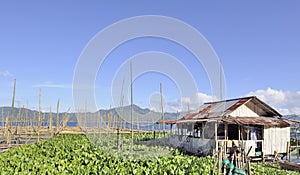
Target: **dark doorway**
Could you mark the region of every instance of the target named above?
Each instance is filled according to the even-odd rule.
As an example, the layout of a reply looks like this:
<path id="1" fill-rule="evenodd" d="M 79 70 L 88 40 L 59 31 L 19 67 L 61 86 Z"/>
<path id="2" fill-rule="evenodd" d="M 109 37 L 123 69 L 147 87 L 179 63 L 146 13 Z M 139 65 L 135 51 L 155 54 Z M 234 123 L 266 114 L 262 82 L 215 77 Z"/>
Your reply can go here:
<path id="1" fill-rule="evenodd" d="M 238 140 L 238 136 L 239 138 L 238 133 L 238 125 L 233 124 L 229 124 L 228 127 L 228 139 L 231 140 Z"/>

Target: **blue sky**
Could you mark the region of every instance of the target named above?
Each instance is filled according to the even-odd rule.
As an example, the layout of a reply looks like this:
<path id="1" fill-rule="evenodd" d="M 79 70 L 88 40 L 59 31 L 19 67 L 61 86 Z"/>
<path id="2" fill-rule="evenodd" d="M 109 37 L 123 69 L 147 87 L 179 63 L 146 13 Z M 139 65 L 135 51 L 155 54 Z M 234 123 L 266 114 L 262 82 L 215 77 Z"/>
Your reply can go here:
<path id="1" fill-rule="evenodd" d="M 221 60 L 226 79 L 226 98 L 233 98 L 248 95 L 257 95 L 283 113 L 300 113 L 300 84 L 298 76 L 300 72 L 300 22 L 300 2 L 295 0 L 285 1 L 253 1 L 249 2 L 231 1 L 222 2 L 186 1 L 93 1 L 0 1 L 0 106 L 6 106 L 11 104 L 13 78 L 17 80 L 17 86 L 16 97 L 21 106 L 28 104 L 31 109 L 37 108 L 39 88 L 41 87 L 43 92 L 42 103 L 43 110 L 48 110 L 50 105 L 54 106 L 59 97 L 63 111 L 73 106 L 72 97 L 72 81 L 78 58 L 88 42 L 100 31 L 106 27 L 120 20 L 136 16 L 147 15 L 163 15 L 181 20 L 197 29 L 210 43 Z M 203 102 L 212 99 L 209 81 L 202 65 L 196 62 L 193 55 L 176 43 L 156 38 L 142 38 L 125 43 L 113 51 L 106 59 L 98 73 L 95 89 L 97 104 L 100 108 L 108 108 L 112 102 L 109 93 L 113 77 L 118 68 L 127 59 L 138 53 L 155 50 L 173 55 L 188 68 L 194 77 L 198 86 L 199 93 L 194 97 L 181 97 L 175 83 L 164 75 L 151 72 L 137 78 L 134 84 L 134 102 L 143 107 L 148 107 L 151 96 L 159 91 L 159 83 L 162 82 L 165 99 L 169 106 L 168 110 L 175 110 L 175 103 L 183 99 L 192 105 L 194 100 Z"/>

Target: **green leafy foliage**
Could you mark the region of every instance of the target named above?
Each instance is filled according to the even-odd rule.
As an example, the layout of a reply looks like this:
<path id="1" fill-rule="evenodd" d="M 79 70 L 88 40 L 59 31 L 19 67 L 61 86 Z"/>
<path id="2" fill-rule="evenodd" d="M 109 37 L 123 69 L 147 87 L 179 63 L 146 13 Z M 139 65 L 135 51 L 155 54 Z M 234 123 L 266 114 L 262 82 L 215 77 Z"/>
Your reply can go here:
<path id="1" fill-rule="evenodd" d="M 285 175 L 299 175 L 300 173 L 298 172 L 285 170 L 281 170 L 278 164 L 274 163 L 270 164 L 262 164 L 252 163 L 251 166 L 251 171 L 253 175 Z"/>
<path id="2" fill-rule="evenodd" d="M 1 174 L 146 174 L 163 174 L 209 174 L 214 162 L 214 158 L 202 158 L 184 155 L 177 150 L 173 150 L 172 153 L 164 156 L 149 160 L 123 159 L 106 153 L 89 142 L 85 135 L 61 135 L 49 140 L 27 145 L 20 146 L 13 149 L 0 155 L 0 170 Z"/>
<path id="3" fill-rule="evenodd" d="M 200 174 L 205 175 L 210 173 L 216 159 L 209 157 L 198 157 L 186 155 L 175 149 L 171 149 L 171 154 L 144 160 L 140 159 L 124 159 L 120 157 L 109 154 L 105 151 L 109 148 L 97 147 L 89 141 L 85 135 L 60 135 L 49 140 L 27 145 L 20 146 L 0 154 L 0 170 L 1 174 L 75 174 L 138 174 L 147 175 L 158 174 L 165 175 L 174 174 L 183 175 L 187 174 L 196 175 Z M 276 168 L 267 167 L 262 165 L 252 164 L 252 173 L 256 175 L 270 174 L 283 175 L 292 175 L 299 174 L 296 172 L 279 170 Z M 135 149 L 151 149 L 144 146 L 144 145 L 136 145 Z M 146 136 L 136 135 L 135 140 L 147 139 L 144 137 Z M 152 147 L 159 150 L 164 148 L 158 147 Z M 131 137 L 125 134 L 124 138 L 129 138 Z"/>

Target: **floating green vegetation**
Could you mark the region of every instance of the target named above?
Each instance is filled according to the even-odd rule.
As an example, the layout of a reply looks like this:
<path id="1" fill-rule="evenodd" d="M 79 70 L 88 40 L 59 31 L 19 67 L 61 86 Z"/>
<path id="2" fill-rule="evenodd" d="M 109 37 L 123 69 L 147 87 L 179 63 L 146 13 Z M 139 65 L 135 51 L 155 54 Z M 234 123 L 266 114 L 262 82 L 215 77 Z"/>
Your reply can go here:
<path id="1" fill-rule="evenodd" d="M 198 157 L 186 155 L 173 148 L 170 153 L 162 156 L 144 160 L 140 159 L 126 159 L 106 153 L 104 150 L 91 143 L 85 135 L 60 135 L 49 140 L 27 145 L 19 146 L 1 154 L 0 155 L 0 170 L 1 174 L 145 174 L 143 175 L 152 174 L 184 174 L 201 174 L 205 175 L 210 173 L 216 159 L 209 157 Z M 264 174 L 293 175 L 297 172 L 279 170 L 275 168 L 265 167 L 260 165 L 252 164 L 252 172 L 257 175 Z M 144 146 L 137 145 L 136 149 L 144 149 Z M 136 136 L 140 139 L 146 139 L 142 136 Z"/>

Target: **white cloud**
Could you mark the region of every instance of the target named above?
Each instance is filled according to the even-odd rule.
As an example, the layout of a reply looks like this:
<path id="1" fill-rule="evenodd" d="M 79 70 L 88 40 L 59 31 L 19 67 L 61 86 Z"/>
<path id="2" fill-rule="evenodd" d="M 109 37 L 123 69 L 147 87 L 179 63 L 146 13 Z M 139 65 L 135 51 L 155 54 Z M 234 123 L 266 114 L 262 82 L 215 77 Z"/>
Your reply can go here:
<path id="1" fill-rule="evenodd" d="M 13 74 L 11 73 L 7 70 L 0 72 L 0 75 L 4 77 L 9 77 L 7 78 L 13 77 Z"/>
<path id="2" fill-rule="evenodd" d="M 177 99 L 169 102 L 167 104 L 167 111 L 173 112 L 180 111 L 187 111 L 189 107 L 190 112 L 191 111 L 198 109 L 203 103 L 217 100 L 217 98 L 209 95 L 199 92 L 194 95 L 190 97 L 182 97 L 181 99 Z"/>
<path id="3" fill-rule="evenodd" d="M 49 81 L 39 84 L 35 85 L 33 85 L 33 87 L 37 88 L 35 87 L 42 88 L 42 87 L 49 88 L 71 88 L 71 86 L 70 85 L 62 84 L 56 84 Z"/>
<path id="4" fill-rule="evenodd" d="M 267 104 L 274 108 L 280 113 L 284 115 L 291 114 L 300 114 L 300 91 L 288 91 L 278 90 L 270 88 L 268 88 L 264 90 L 258 90 L 250 92 L 244 96 L 256 96 Z M 198 109 L 203 103 L 207 102 L 216 101 L 217 99 L 218 98 L 202 93 L 198 92 L 198 93 L 191 97 L 183 97 L 180 99 L 176 99 L 172 101 L 167 102 L 166 111 L 170 112 L 183 111 L 187 111 L 189 105 L 190 112 L 191 111 Z"/>
<path id="5" fill-rule="evenodd" d="M 248 93 L 247 96 L 256 96 L 263 101 L 276 109 L 282 114 L 284 115 L 289 114 L 300 114 L 300 92 L 295 92 L 278 90 L 270 88 L 265 89 L 267 90 L 257 90 L 253 92 Z"/>

